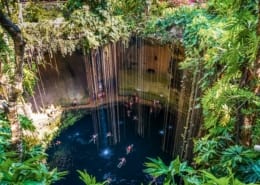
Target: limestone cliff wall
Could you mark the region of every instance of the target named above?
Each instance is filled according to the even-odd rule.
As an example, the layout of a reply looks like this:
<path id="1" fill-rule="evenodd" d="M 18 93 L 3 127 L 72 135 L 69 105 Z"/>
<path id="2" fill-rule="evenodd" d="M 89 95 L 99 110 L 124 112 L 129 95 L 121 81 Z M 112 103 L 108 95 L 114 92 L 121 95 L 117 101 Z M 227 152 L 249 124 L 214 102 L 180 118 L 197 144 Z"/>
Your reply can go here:
<path id="1" fill-rule="evenodd" d="M 83 101 L 87 99 L 88 93 L 86 79 L 86 75 L 84 63 L 84 57 L 79 53 L 75 53 L 71 56 L 63 57 L 61 55 L 57 55 L 50 59 L 47 59 L 47 62 L 43 65 L 39 65 L 38 76 L 38 82 L 35 88 L 35 92 L 34 96 L 29 98 L 29 101 L 32 103 L 34 110 L 40 111 L 41 109 L 46 107 L 52 104 L 55 105 L 64 105 L 69 104 L 75 100 L 79 101 Z"/>

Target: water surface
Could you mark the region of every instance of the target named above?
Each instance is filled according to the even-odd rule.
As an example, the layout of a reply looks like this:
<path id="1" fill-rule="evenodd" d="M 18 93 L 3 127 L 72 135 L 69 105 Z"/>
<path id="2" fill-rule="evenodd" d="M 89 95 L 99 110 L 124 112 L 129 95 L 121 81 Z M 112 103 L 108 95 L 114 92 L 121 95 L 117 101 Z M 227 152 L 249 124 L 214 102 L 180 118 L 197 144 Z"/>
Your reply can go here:
<path id="1" fill-rule="evenodd" d="M 137 109 L 133 109 L 130 116 L 128 118 L 126 107 L 120 106 L 118 110 L 119 116 L 115 119 L 118 123 L 120 139 L 119 143 L 113 145 L 112 136 L 106 136 L 111 130 L 111 119 L 109 119 L 110 110 L 104 107 L 92 112 L 92 114 L 86 116 L 64 131 L 53 141 L 53 145 L 47 152 L 49 155 L 48 162 L 51 167 L 57 167 L 61 170 L 68 170 L 69 172 L 65 179 L 56 183 L 56 185 L 82 185 L 84 184 L 78 177 L 77 169 L 81 170 L 85 170 L 90 174 L 96 177 L 98 181 L 101 181 L 109 179 L 112 185 L 138 185 L 142 183 L 147 184 L 152 180 L 151 177 L 143 172 L 144 164 L 147 160 L 147 157 L 156 157 L 160 156 L 166 163 L 170 160 L 169 156 L 162 152 L 161 148 L 163 136 L 164 134 L 162 120 L 164 115 L 163 111 L 159 111 L 151 113 L 149 111 L 149 107 L 142 107 L 142 113 L 137 114 Z M 140 137 L 137 133 L 137 124 L 146 124 L 144 133 L 144 137 Z M 117 166 L 123 156 L 126 160 L 126 164 L 119 168 Z M 133 144 L 133 151 L 126 155 L 126 147 Z M 91 139 L 93 134 L 98 134 L 95 143 Z M 139 115 L 139 121 L 133 119 L 133 117 Z M 93 116 L 97 116 L 97 121 L 93 121 Z"/>

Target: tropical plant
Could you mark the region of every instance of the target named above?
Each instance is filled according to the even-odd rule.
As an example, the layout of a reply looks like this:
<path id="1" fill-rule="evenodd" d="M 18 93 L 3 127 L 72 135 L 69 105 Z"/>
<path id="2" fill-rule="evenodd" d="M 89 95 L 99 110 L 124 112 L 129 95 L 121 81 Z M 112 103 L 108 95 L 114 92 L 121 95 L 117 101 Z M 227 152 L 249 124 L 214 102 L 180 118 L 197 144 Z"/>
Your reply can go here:
<path id="1" fill-rule="evenodd" d="M 144 163 L 147 168 L 143 171 L 156 178 L 160 176 L 164 176 L 164 185 L 175 185 L 177 177 L 182 177 L 177 181 L 183 181 L 185 185 L 241 185 L 248 184 L 252 185 L 259 182 L 259 160 L 254 164 L 255 166 L 238 167 L 241 171 L 240 175 L 236 175 L 231 168 L 225 167 L 226 174 L 222 175 L 221 174 L 215 175 L 209 170 L 196 170 L 188 166 L 186 162 L 182 163 L 180 162 L 178 157 L 171 162 L 169 166 L 165 165 L 163 161 L 160 158 L 156 159 L 149 158 L 150 162 Z M 251 175 L 250 172 L 254 172 Z M 244 171 L 244 175 L 243 173 L 242 171 Z"/>
<path id="2" fill-rule="evenodd" d="M 257 161 L 251 161 L 246 165 L 240 166 L 237 170 L 237 174 L 240 174 L 236 176 L 238 177 L 237 178 L 246 183 L 259 183 L 260 181 L 260 160 L 255 160 Z"/>
<path id="3" fill-rule="evenodd" d="M 78 172 L 80 176 L 78 177 L 87 185 L 102 185 L 109 184 L 109 182 L 107 181 L 101 182 L 97 182 L 95 177 L 88 174 L 86 170 L 82 171 L 78 170 L 76 171 Z"/>
<path id="4" fill-rule="evenodd" d="M 53 182 L 58 181 L 62 176 L 66 175 L 66 172 L 58 172 L 56 168 L 51 171 L 46 167 L 46 165 L 41 162 L 45 157 L 45 156 L 38 155 L 38 156 L 30 158 L 21 162 L 17 161 L 13 158 L 8 157 L 8 159 L 0 163 L 0 170 L 1 168 L 0 177 L 1 183 L 8 185 L 17 184 L 44 184 L 48 185 L 52 183 Z"/>
<path id="5" fill-rule="evenodd" d="M 202 174 L 203 182 L 202 181 L 201 185 L 244 185 L 246 184 L 240 181 L 236 178 L 234 176 L 231 171 L 230 173 L 229 171 L 229 174 L 227 176 L 219 177 L 214 176 L 213 174 L 208 172 L 204 170 L 201 170 Z M 252 185 L 253 185 L 253 183 L 249 184 Z"/>
<path id="6" fill-rule="evenodd" d="M 253 146 L 255 144 L 259 144 L 260 142 L 260 118 L 257 118 L 256 123 L 257 124 L 253 125 L 251 138 L 252 138 L 252 142 Z"/>
<path id="7" fill-rule="evenodd" d="M 0 180 L 1 184 L 10 185 L 16 184 L 23 185 L 44 184 L 48 185 L 62 178 L 68 172 L 58 172 L 57 169 L 50 170 L 47 166 L 43 161 L 45 160 L 47 156 L 41 146 L 28 147 L 24 147 L 23 154 L 23 158 L 21 159 L 18 153 L 12 150 L 10 139 L 11 139 L 11 134 L 10 125 L 5 115 L 1 113 L 0 116 Z M 31 127 L 31 121 L 23 116 L 20 116 L 20 118 L 26 127 Z"/>
<path id="8" fill-rule="evenodd" d="M 99 9 L 106 9 L 107 7 L 107 1 L 103 0 L 68 0 L 65 4 L 64 12 L 65 11 L 67 13 L 73 12 L 75 10 L 82 8 L 83 5 L 86 5 L 90 7 L 90 10 L 95 12 Z"/>
<path id="9" fill-rule="evenodd" d="M 242 146 L 234 145 L 235 146 L 231 146 L 225 150 L 221 153 L 221 161 L 220 161 L 224 167 L 229 167 L 233 169 L 236 169 L 239 165 L 243 164 L 247 164 L 254 160 L 255 159 L 260 156 L 256 152 L 251 149 L 246 149 Z"/>
<path id="10" fill-rule="evenodd" d="M 259 159 L 260 155 L 251 149 L 246 149 L 246 148 L 242 146 L 234 145 L 235 146 L 231 146 L 222 152 L 221 155 L 220 163 L 221 163 L 223 167 L 228 168 L 234 173 L 235 177 L 246 183 L 255 183 L 260 182 L 260 166 Z"/>
<path id="11" fill-rule="evenodd" d="M 11 132 L 10 130 L 9 123 L 5 115 L 3 114 L 5 113 L 0 113 L 0 153 L 2 154 L 10 144 L 10 132 Z"/>
<path id="12" fill-rule="evenodd" d="M 21 124 L 22 129 L 26 130 L 33 131 L 35 130 L 35 126 L 33 125 L 32 120 L 28 119 L 29 118 L 23 115 L 19 115 L 19 120 Z"/>
<path id="13" fill-rule="evenodd" d="M 205 167 L 211 165 L 213 160 L 216 159 L 217 155 L 218 156 L 217 150 L 218 152 L 218 141 L 215 139 L 210 140 L 206 138 L 202 138 L 197 141 L 194 147 L 194 152 L 196 155 L 196 157 L 194 159 L 197 164 L 202 165 Z"/>
<path id="14" fill-rule="evenodd" d="M 36 67 L 33 63 L 33 65 L 29 67 L 28 65 L 25 65 L 23 69 L 24 76 L 23 83 L 23 88 L 26 93 L 31 96 L 32 94 L 33 96 L 35 86 L 38 79 L 37 80 L 36 71 Z"/>
<path id="15" fill-rule="evenodd" d="M 198 185 L 200 184 L 200 180 L 194 175 L 195 171 L 194 169 L 187 165 L 187 162 L 181 162 L 178 156 L 175 160 L 171 161 L 170 165 L 168 167 L 159 157 L 158 159 L 148 158 L 151 162 L 147 162 L 144 164 L 146 168 L 143 172 L 147 173 L 156 178 L 163 176 L 164 178 L 164 184 L 170 184 L 174 185 L 177 184 L 176 179 L 179 177 L 183 178 L 183 179 L 187 184 L 194 185 Z"/>

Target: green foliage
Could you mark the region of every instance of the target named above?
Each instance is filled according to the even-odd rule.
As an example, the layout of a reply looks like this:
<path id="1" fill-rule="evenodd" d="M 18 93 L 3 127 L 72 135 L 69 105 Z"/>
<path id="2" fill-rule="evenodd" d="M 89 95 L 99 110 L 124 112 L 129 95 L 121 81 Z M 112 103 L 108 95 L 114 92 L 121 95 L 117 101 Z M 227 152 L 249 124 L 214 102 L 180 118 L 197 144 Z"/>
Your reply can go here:
<path id="1" fill-rule="evenodd" d="M 237 173 L 239 174 L 238 178 L 242 180 L 246 183 L 259 183 L 260 181 L 260 160 L 255 160 L 257 161 L 252 161 L 247 164 L 249 165 L 240 166 Z"/>
<path id="2" fill-rule="evenodd" d="M 194 185 L 199 185 L 200 183 L 199 179 L 194 175 L 193 174 L 195 173 L 194 169 L 189 166 L 188 166 L 186 162 L 181 162 L 178 156 L 176 159 L 171 162 L 169 166 L 167 166 L 159 157 L 158 159 L 148 158 L 151 162 L 147 162 L 144 164 L 146 168 L 143 172 L 147 173 L 156 178 L 160 176 L 164 176 L 164 184 L 171 184 L 175 185 L 176 184 L 175 179 L 178 176 L 182 177 L 187 184 Z"/>
<path id="3" fill-rule="evenodd" d="M 0 55 L 1 53 L 0 57 L 3 57 L 4 54 L 9 52 L 9 50 L 8 43 L 7 45 L 5 38 L 4 40 L 4 35 L 5 34 L 1 33 L 1 29 L 0 31 Z"/>
<path id="4" fill-rule="evenodd" d="M 258 118 L 260 117 L 256 118 L 256 123 L 257 124 L 253 125 L 252 131 L 252 135 L 251 136 L 253 145 L 258 144 L 260 143 L 260 118 Z"/>
<path id="5" fill-rule="evenodd" d="M 256 1 L 252 0 L 246 0 L 248 1 L 240 0 L 209 0 L 208 3 L 209 10 L 214 13 L 225 16 L 227 15 L 229 16 L 235 14 L 239 12 L 245 8 L 251 10 L 256 11 L 256 9 L 255 5 Z"/>
<path id="6" fill-rule="evenodd" d="M 220 134 L 210 134 L 206 136 L 195 141 L 194 150 L 195 157 L 194 160 L 200 169 L 207 169 L 207 173 L 210 173 L 212 177 L 216 175 L 216 179 L 222 178 L 221 179 L 218 184 L 224 183 L 224 182 L 232 184 L 234 179 L 234 182 L 240 181 L 244 183 L 259 183 L 259 159 L 260 155 L 251 149 L 250 148 L 246 148 L 240 145 L 234 145 L 232 133 L 228 132 L 223 132 Z M 216 128 L 211 128 L 216 131 Z M 211 180 L 210 184 L 214 182 Z"/>
<path id="7" fill-rule="evenodd" d="M 43 161 L 45 160 L 47 155 L 44 153 L 43 149 L 39 146 L 31 147 L 33 148 L 24 147 L 25 150 L 23 155 L 23 159 L 21 160 L 16 152 L 12 151 L 10 145 L 12 144 L 10 143 L 11 133 L 10 126 L 4 114 L 0 114 L 0 180 L 1 184 L 8 185 L 30 185 L 35 184 L 39 185 L 40 184 L 49 185 L 53 182 L 57 181 L 67 174 L 66 172 L 58 172 L 57 169 L 50 170 Z M 31 123 L 26 117 L 20 116 L 20 119 L 23 124 L 25 128 L 32 128 Z"/>
<path id="8" fill-rule="evenodd" d="M 250 115 L 258 117 L 260 108 L 259 105 L 260 99 L 251 91 L 258 83 L 256 79 L 252 79 L 248 84 L 242 83 L 247 80 L 245 76 L 250 71 L 254 71 L 254 64 L 258 50 L 259 40 L 256 34 L 257 14 L 257 5 L 256 1 L 214 0 L 210 0 L 208 4 L 208 10 L 204 9 L 197 9 L 189 7 L 183 7 L 173 10 L 168 14 L 164 14 L 160 17 L 151 17 L 148 21 L 145 27 L 141 32 L 142 36 L 159 40 L 163 43 L 171 43 L 180 40 L 185 48 L 185 61 L 180 64 L 183 69 L 193 71 L 198 65 L 202 72 L 202 77 L 199 83 L 203 93 L 202 99 L 204 122 L 204 127 L 211 136 L 216 136 L 228 134 L 234 134 L 235 125 L 240 125 L 238 115 L 241 117 Z M 176 28 L 180 27 L 183 29 L 182 39 L 172 33 L 174 27 Z M 256 134 L 258 126 L 254 126 L 254 131 Z M 259 138 L 254 133 L 253 138 Z M 255 124 L 259 124 L 256 118 Z"/>
<path id="9" fill-rule="evenodd" d="M 204 138 L 200 139 L 195 142 L 195 146 L 194 150 L 196 157 L 194 158 L 195 162 L 199 165 L 200 169 L 208 169 L 208 173 L 209 172 L 218 177 L 225 177 L 224 179 L 228 181 L 225 176 L 226 176 L 230 173 L 232 173 L 234 177 L 245 183 L 255 183 L 259 182 L 259 160 L 260 155 L 251 149 L 246 148 L 242 146 L 236 145 L 232 145 L 232 139 L 228 136 L 220 136 L 212 139 Z"/>
<path id="10" fill-rule="evenodd" d="M 38 23 L 32 23 L 23 24 L 23 32 L 27 42 L 27 51 L 40 51 L 42 56 L 46 51 L 51 54 L 60 51 L 63 55 L 70 54 L 78 48 L 90 49 L 129 37 L 129 32 L 136 30 L 142 37 L 156 39 L 164 43 L 172 43 L 176 42 L 184 46 L 186 58 L 181 67 L 192 72 L 198 65 L 201 70 L 202 77 L 199 83 L 203 95 L 201 99 L 203 109 L 204 125 L 206 136 L 196 141 L 194 149 L 195 155 L 195 161 L 198 167 L 206 170 L 196 172 L 177 158 L 167 167 L 160 158 L 148 160 L 152 161 L 146 163 L 146 172 L 156 177 L 165 175 L 165 184 L 175 184 L 175 176 L 181 176 L 186 184 L 228 184 L 259 183 L 260 166 L 255 153 L 239 145 L 234 145 L 233 139 L 235 126 L 240 125 L 238 117 L 249 116 L 256 117 L 252 136 L 254 144 L 259 142 L 259 121 L 260 99 L 251 92 L 258 82 L 257 79 L 252 79 L 249 84 L 245 75 L 254 70 L 254 64 L 259 47 L 259 39 L 255 32 L 257 23 L 257 1 L 251 0 L 209 0 L 208 9 L 198 9 L 194 7 L 183 7 L 176 9 L 168 9 L 164 11 L 158 7 L 151 11 L 152 15 L 146 20 L 144 14 L 146 6 L 145 1 L 124 0 L 116 1 L 111 0 L 106 3 L 105 1 L 71 0 L 66 2 L 67 13 L 71 11 L 67 20 L 62 19 L 58 21 L 50 20 L 43 22 L 45 12 L 39 7 L 28 7 L 25 12 L 26 19 L 33 22 L 38 21 Z M 10 127 L 0 127 L 0 181 L 22 181 L 26 184 L 33 184 L 32 178 L 39 182 L 38 177 L 50 178 L 46 169 L 38 162 L 44 158 L 36 156 L 44 156 L 39 148 L 28 148 L 26 155 L 32 157 L 30 162 L 27 157 L 24 165 L 19 162 L 15 154 L 7 151 L 10 144 Z M 9 61 L 8 54 L 14 55 L 9 49 L 11 48 L 3 34 L 0 34 L 0 60 Z M 32 79 L 36 80 L 31 72 L 25 70 L 25 86 L 28 93 L 32 93 L 33 86 Z M 85 183 L 99 184 L 96 179 L 85 172 L 79 171 L 80 177 Z M 73 124 L 75 120 L 74 116 L 69 115 L 65 125 Z M 9 125 L 4 117 L 0 120 L 1 125 Z M 25 126 L 30 124 L 25 120 Z M 181 35 L 174 32 L 181 31 Z M 10 169 L 13 174 L 8 174 Z M 10 62 L 9 67 L 13 67 Z M 30 181 L 26 177 L 31 177 Z"/>
<path id="11" fill-rule="evenodd" d="M 164 163 L 160 158 L 156 159 L 148 158 L 151 162 L 145 163 L 146 168 L 144 171 L 155 178 L 161 176 L 165 176 L 164 183 L 166 185 L 175 185 L 176 183 L 173 177 L 181 177 L 185 185 L 244 185 L 248 183 L 252 184 L 259 182 L 259 159 L 256 163 L 252 163 L 248 166 L 244 166 L 239 168 L 240 172 L 237 176 L 230 168 L 224 165 L 226 172 L 225 174 L 218 174 L 216 175 L 209 170 L 195 170 L 188 166 L 186 162 L 181 163 L 178 157 L 171 162 L 169 166 L 165 165 Z M 238 146 L 234 146 L 233 148 L 239 148 Z M 229 150 L 233 150 L 231 146 Z"/>
<path id="12" fill-rule="evenodd" d="M 27 44 L 26 47 L 31 51 L 37 48 L 37 51 L 43 52 L 37 54 L 44 56 L 44 52 L 48 51 L 51 56 L 56 52 L 60 51 L 62 55 L 66 55 L 71 54 L 78 48 L 83 48 L 87 50 L 91 48 L 96 48 L 102 45 L 104 45 L 110 42 L 115 42 L 121 39 L 123 40 L 129 37 L 129 32 L 128 27 L 124 21 L 121 16 L 112 16 L 110 12 L 106 10 L 98 10 L 98 14 L 87 10 L 83 8 L 74 11 L 70 16 L 69 20 L 65 20 L 61 18 L 57 21 L 52 21 L 50 20 L 34 24 L 30 23 L 24 25 L 23 30 L 24 35 L 27 40 Z"/>
<path id="13" fill-rule="evenodd" d="M 74 110 L 76 111 L 72 111 L 64 112 L 61 118 L 62 119 L 57 121 L 59 122 L 53 124 L 49 129 L 52 130 L 52 129 L 56 129 L 56 127 L 60 128 L 55 132 L 51 134 L 46 133 L 45 137 L 44 135 L 45 140 L 41 142 L 43 142 L 48 144 L 63 131 L 74 124 L 75 123 L 79 120 L 84 116 L 89 113 L 87 110 Z"/>
<path id="14" fill-rule="evenodd" d="M 182 41 L 185 47 L 188 57 L 190 51 L 187 49 L 191 49 L 195 46 L 199 46 L 198 44 L 200 40 L 198 33 L 208 27 L 211 26 L 209 21 L 211 17 L 205 10 L 200 9 L 196 9 L 193 7 L 182 7 L 173 9 L 165 13 L 159 18 L 155 16 L 150 17 L 145 25 L 144 29 L 140 30 L 141 37 L 146 37 L 156 39 L 163 43 L 170 43 Z M 175 33 L 174 28 L 178 28 L 181 33 Z"/>
<path id="15" fill-rule="evenodd" d="M 5 115 L 6 114 L 0 113 L 0 154 L 3 153 L 10 144 L 11 134 L 10 136 L 11 129 L 10 131 L 9 123 Z"/>
<path id="16" fill-rule="evenodd" d="M 32 120 L 28 119 L 27 117 L 23 115 L 19 115 L 19 121 L 21 125 L 22 129 L 26 130 L 33 131 L 35 130 L 35 126 L 33 125 Z"/>
<path id="17" fill-rule="evenodd" d="M 152 1 L 151 4 L 150 10 L 149 14 L 151 14 L 148 16 L 163 16 L 164 14 L 168 9 L 168 4 L 169 3 L 165 2 Z"/>
<path id="18" fill-rule="evenodd" d="M 218 142 L 216 139 L 208 140 L 208 138 L 202 138 L 197 141 L 196 144 L 194 148 L 194 152 L 197 154 L 194 160 L 198 164 L 206 166 L 209 166 L 213 159 L 215 159 L 218 154 L 217 155 L 217 150 L 219 146 L 218 147 Z"/>
<path id="19" fill-rule="evenodd" d="M 61 16 L 62 12 L 62 6 L 53 6 L 49 5 L 45 6 L 44 4 L 37 2 L 30 2 L 26 4 L 23 12 L 24 17 L 23 17 L 25 22 L 37 22 L 50 19 L 53 19 L 57 17 Z"/>
<path id="20" fill-rule="evenodd" d="M 67 9 L 63 10 L 69 13 L 72 12 L 77 9 L 81 8 L 83 5 L 84 0 L 68 0 L 65 5 L 65 8 Z"/>
<path id="21" fill-rule="evenodd" d="M 8 74 L 6 75 L 11 76 L 13 75 L 12 68 L 14 62 L 15 56 L 14 58 L 14 53 L 12 43 L 9 36 L 0 28 L 0 59 L 3 68 L 1 69 L 3 74 Z"/>
<path id="22" fill-rule="evenodd" d="M 256 152 L 252 150 L 248 149 L 246 149 L 242 146 L 241 146 L 236 145 L 232 146 L 223 151 L 221 157 L 221 162 L 224 167 L 232 167 L 230 168 L 235 169 L 241 164 L 247 164 L 257 157 L 258 156 Z"/>
<path id="23" fill-rule="evenodd" d="M 57 172 L 57 168 L 51 171 L 47 170 L 49 169 L 41 162 L 44 158 L 44 156 L 36 156 L 38 157 L 33 157 L 28 159 L 21 162 L 16 161 L 15 157 L 14 159 L 10 158 L 4 161 L 0 164 L 1 174 L 1 182 L 7 185 L 18 184 L 46 184 L 46 185 L 50 184 L 55 181 L 59 180 L 59 179 L 67 173 L 63 172 Z"/>
<path id="24" fill-rule="evenodd" d="M 71 126 L 86 114 L 84 111 L 76 110 L 78 111 L 73 111 L 65 112 L 62 117 L 62 121 L 61 119 L 62 124 L 60 130 L 63 130 L 70 126 Z"/>
<path id="25" fill-rule="evenodd" d="M 147 162 L 144 164 L 147 169 L 144 170 L 144 172 L 150 174 L 155 177 L 158 177 L 162 175 L 170 173 L 170 170 L 163 161 L 159 158 L 158 159 L 148 158 L 151 162 Z"/>
<path id="26" fill-rule="evenodd" d="M 240 181 L 236 178 L 234 178 L 234 176 L 230 171 L 229 175 L 221 177 L 217 177 L 215 176 L 211 173 L 206 171 L 207 170 L 202 170 L 202 175 L 204 179 L 204 182 L 200 185 L 244 185 L 244 183 Z M 253 185 L 252 183 L 251 185 Z"/>
<path id="27" fill-rule="evenodd" d="M 116 0 L 111 0 L 110 4 L 116 15 L 122 15 L 126 17 L 130 18 L 130 16 L 135 16 L 133 17 L 137 18 L 143 15 L 140 15 L 145 12 L 146 1 L 142 0 L 120 0 L 114 1 Z"/>
<path id="28" fill-rule="evenodd" d="M 34 64 L 30 67 L 27 65 L 24 66 L 23 71 L 24 76 L 23 79 L 23 88 L 26 93 L 31 96 L 34 92 L 34 88 L 38 79 L 37 80 L 36 71 L 36 67 Z"/>
<path id="29" fill-rule="evenodd" d="M 77 172 L 78 172 L 80 176 L 78 177 L 87 185 L 103 185 L 108 184 L 108 181 L 101 182 L 97 182 L 95 177 L 92 176 L 87 173 L 85 169 L 84 171 L 77 170 Z"/>
<path id="30" fill-rule="evenodd" d="M 220 80 L 211 88 L 206 91 L 204 96 L 202 100 L 204 119 L 204 124 L 205 128 L 209 130 L 211 134 L 216 135 L 222 134 L 216 131 L 222 127 L 226 127 L 231 134 L 235 121 L 235 116 L 237 113 L 237 109 L 242 106 L 247 104 L 251 106 L 243 109 L 244 115 L 254 114 L 258 114 L 259 109 L 260 107 L 258 103 L 260 100 L 254 93 L 248 90 L 239 88 L 239 87 L 230 83 L 225 82 L 224 80 Z"/>
<path id="31" fill-rule="evenodd" d="M 90 10 L 94 12 L 98 12 L 98 10 L 102 9 L 106 9 L 107 7 L 107 1 L 103 0 L 69 0 L 65 3 L 65 7 L 64 10 L 65 14 L 69 14 L 74 11 L 83 7 L 84 5 L 89 6 Z"/>
<path id="32" fill-rule="evenodd" d="M 196 163 L 197 164 L 204 167 L 205 168 L 207 168 L 213 164 L 217 163 L 219 160 L 220 152 L 224 149 L 228 147 L 233 144 L 232 137 L 232 136 L 227 133 L 224 135 L 223 135 L 211 138 L 208 136 L 203 137 L 197 140 L 195 140 L 194 149 L 194 153 L 195 155 L 194 160 Z"/>
<path id="33" fill-rule="evenodd" d="M 255 183 L 260 182 L 260 163 L 259 159 L 260 155 L 251 149 L 247 149 L 242 146 L 235 145 L 228 148 L 221 153 L 221 157 L 220 161 L 223 166 L 223 167 L 231 169 L 237 178 L 246 183 Z"/>

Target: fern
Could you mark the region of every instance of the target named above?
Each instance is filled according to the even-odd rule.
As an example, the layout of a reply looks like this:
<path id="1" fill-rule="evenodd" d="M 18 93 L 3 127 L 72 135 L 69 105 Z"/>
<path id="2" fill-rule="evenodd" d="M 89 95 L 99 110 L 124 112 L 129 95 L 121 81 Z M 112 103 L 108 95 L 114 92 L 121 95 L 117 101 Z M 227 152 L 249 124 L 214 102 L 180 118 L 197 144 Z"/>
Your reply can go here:
<path id="1" fill-rule="evenodd" d="M 103 185 L 108 184 L 108 181 L 101 182 L 97 182 L 95 177 L 92 176 L 88 174 L 86 170 L 82 171 L 78 170 L 76 171 L 78 172 L 80 176 L 78 177 L 87 185 Z"/>
<path id="2" fill-rule="evenodd" d="M 238 178 L 242 180 L 246 183 L 260 183 L 260 160 L 256 160 L 251 162 L 247 165 L 240 166 L 238 169 Z"/>
<path id="3" fill-rule="evenodd" d="M 224 151 L 222 152 L 221 161 L 222 164 L 227 167 L 231 167 L 232 169 L 236 169 L 239 165 L 246 164 L 250 163 L 255 158 L 258 156 L 255 152 L 251 150 L 247 150 L 242 146 L 235 145 L 228 148 Z"/>
<path id="4" fill-rule="evenodd" d="M 199 185 L 200 183 L 200 181 L 196 175 L 193 174 L 195 173 L 194 169 L 189 166 L 188 166 L 186 162 L 181 162 L 178 156 L 175 160 L 171 161 L 170 165 L 168 166 L 159 158 L 155 159 L 151 158 L 147 158 L 152 162 L 147 162 L 143 165 L 145 165 L 146 169 L 143 171 L 156 178 L 162 176 L 164 177 L 164 184 L 176 184 L 175 179 L 176 176 L 181 176 L 186 183 L 191 184 Z"/>

